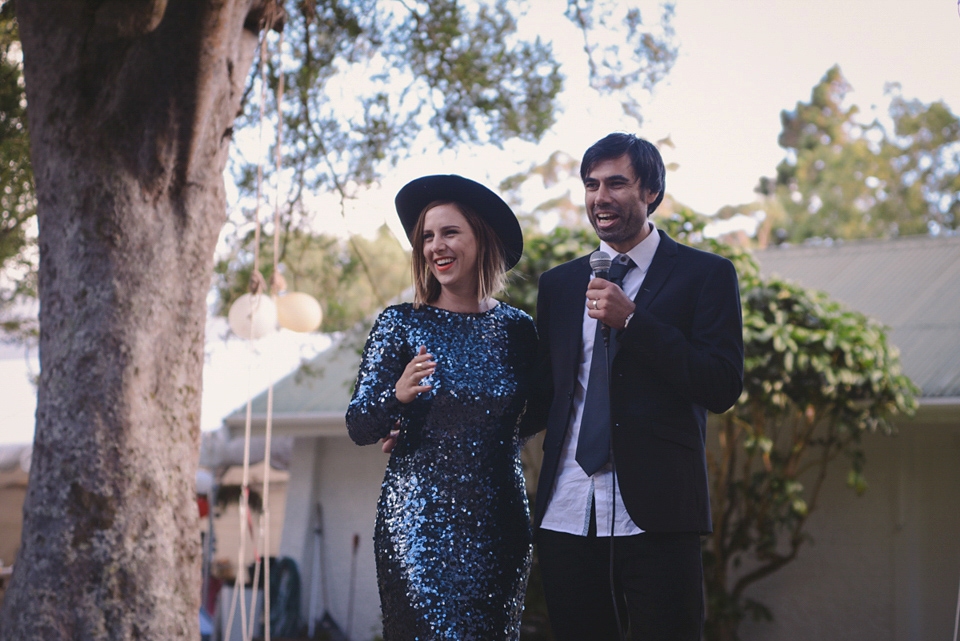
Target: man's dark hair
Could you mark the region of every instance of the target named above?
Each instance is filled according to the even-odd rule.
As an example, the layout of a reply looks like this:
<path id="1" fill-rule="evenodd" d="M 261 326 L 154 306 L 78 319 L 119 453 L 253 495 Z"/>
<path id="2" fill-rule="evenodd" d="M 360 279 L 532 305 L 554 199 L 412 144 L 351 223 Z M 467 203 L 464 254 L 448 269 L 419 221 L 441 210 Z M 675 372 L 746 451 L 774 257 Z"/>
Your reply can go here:
<path id="1" fill-rule="evenodd" d="M 648 214 L 653 212 L 662 201 L 665 191 L 665 167 L 658 149 L 651 143 L 632 134 L 619 132 L 610 134 L 595 143 L 585 152 L 580 165 L 580 177 L 584 181 L 597 162 L 618 158 L 626 154 L 629 158 L 636 177 L 639 178 L 642 188 L 659 193 L 656 199 L 648 208 Z"/>

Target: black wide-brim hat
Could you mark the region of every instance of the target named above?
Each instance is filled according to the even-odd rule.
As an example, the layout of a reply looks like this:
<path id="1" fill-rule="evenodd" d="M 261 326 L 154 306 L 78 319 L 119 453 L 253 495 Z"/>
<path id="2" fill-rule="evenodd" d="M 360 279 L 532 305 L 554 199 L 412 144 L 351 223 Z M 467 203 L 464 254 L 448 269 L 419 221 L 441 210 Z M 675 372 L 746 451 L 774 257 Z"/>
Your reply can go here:
<path id="1" fill-rule="evenodd" d="M 432 202 L 439 200 L 447 200 L 465 204 L 475 211 L 493 230 L 503 246 L 507 269 L 514 267 L 522 256 L 523 246 L 522 232 L 517 218 L 507 203 L 493 191 L 478 182 L 453 174 L 447 175 L 430 175 L 415 179 L 404 186 L 398 193 L 395 199 L 396 209 L 407 236 L 411 241 L 418 219 L 424 208 Z"/>

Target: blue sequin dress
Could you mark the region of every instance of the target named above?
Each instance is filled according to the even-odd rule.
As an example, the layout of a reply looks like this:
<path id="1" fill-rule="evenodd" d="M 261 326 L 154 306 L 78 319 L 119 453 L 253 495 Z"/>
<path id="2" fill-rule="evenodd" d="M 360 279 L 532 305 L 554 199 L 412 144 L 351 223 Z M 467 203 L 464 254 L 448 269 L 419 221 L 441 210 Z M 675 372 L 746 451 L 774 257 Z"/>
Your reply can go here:
<path id="1" fill-rule="evenodd" d="M 345 418 L 350 435 L 357 444 L 375 444 L 400 422 L 400 434 L 386 469 L 379 503 L 374 537 L 385 641 L 467 640 L 492 641 L 517 639 L 532 551 L 529 514 L 519 454 L 518 419 L 525 405 L 525 392 L 536 348 L 536 332 L 530 316 L 501 302 L 485 313 L 457 313 L 425 305 L 416 310 L 411 303 L 388 307 L 377 319 L 366 343 L 355 391 Z M 438 364 L 426 382 L 434 387 L 405 406 L 394 395 L 394 385 L 422 344 Z"/>

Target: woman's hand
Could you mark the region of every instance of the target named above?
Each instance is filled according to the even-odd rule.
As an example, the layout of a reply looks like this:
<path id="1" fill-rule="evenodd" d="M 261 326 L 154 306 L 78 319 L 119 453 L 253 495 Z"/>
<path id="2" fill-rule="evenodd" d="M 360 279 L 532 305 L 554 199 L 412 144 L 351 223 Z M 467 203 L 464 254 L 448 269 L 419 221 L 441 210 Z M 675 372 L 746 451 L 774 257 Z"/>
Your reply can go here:
<path id="1" fill-rule="evenodd" d="M 395 429 L 390 431 L 389 435 L 381 439 L 381 448 L 384 453 L 391 454 L 396 444 L 400 429 Z"/>
<path id="2" fill-rule="evenodd" d="M 434 373 L 436 366 L 436 362 L 432 360 L 432 355 L 427 353 L 425 346 L 420 346 L 418 354 L 408 363 L 395 386 L 395 395 L 400 402 L 406 404 L 414 400 L 419 394 L 432 389 L 432 385 L 421 385 L 422 380 Z"/>

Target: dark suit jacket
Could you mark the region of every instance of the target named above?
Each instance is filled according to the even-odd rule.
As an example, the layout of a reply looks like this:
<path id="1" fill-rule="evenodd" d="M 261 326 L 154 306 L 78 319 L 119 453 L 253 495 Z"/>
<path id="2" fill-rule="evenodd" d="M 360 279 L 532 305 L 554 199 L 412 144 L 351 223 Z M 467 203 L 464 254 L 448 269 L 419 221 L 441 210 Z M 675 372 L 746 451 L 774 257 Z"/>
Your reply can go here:
<path id="1" fill-rule="evenodd" d="M 612 446 L 623 501 L 633 521 L 646 532 L 707 532 L 712 531 L 705 456 L 706 412 L 722 413 L 733 405 L 742 391 L 743 367 L 742 319 L 737 276 L 730 260 L 682 245 L 660 231 L 660 244 L 635 300 L 637 307 L 627 329 L 618 335 L 619 347 L 612 364 Z M 536 499 L 535 528 L 540 526 L 553 485 L 572 407 L 582 345 L 582 327 L 586 288 L 591 276 L 587 255 L 543 273 L 540 279 L 536 319 L 540 338 L 536 380 L 522 429 L 528 434 L 546 428 L 543 460 Z"/>

